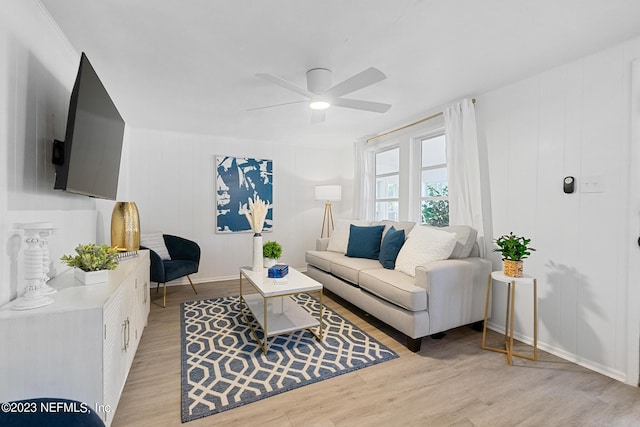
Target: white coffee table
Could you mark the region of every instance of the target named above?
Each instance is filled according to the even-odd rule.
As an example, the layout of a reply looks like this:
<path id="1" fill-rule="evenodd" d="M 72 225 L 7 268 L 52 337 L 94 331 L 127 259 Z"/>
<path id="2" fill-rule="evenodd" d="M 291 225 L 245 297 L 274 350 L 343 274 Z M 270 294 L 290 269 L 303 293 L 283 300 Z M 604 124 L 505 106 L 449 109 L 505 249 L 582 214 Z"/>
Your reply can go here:
<path id="1" fill-rule="evenodd" d="M 267 277 L 267 269 L 257 272 L 248 267 L 241 267 L 240 272 L 240 296 L 243 318 L 248 325 L 254 337 L 266 355 L 268 348 L 268 337 L 304 329 L 308 329 L 320 342 L 323 337 L 322 319 L 323 313 L 323 285 L 289 266 L 289 272 L 285 277 L 286 283 L 277 284 L 275 279 Z M 291 297 L 294 294 L 318 292 L 320 305 L 319 318 L 315 318 Z M 263 331 L 264 339 L 260 339 L 256 331 L 247 317 L 244 310 L 245 306 L 249 309 Z M 258 292 L 256 293 L 243 293 L 243 278 Z"/>

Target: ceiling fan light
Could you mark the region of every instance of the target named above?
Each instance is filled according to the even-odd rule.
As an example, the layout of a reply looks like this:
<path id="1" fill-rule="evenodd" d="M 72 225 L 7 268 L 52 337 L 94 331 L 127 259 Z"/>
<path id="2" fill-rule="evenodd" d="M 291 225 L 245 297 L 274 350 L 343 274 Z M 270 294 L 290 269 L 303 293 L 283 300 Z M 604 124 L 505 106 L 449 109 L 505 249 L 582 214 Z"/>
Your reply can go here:
<path id="1" fill-rule="evenodd" d="M 310 108 L 316 110 L 324 110 L 329 108 L 331 104 L 329 102 L 325 101 L 312 101 L 309 105 Z"/>

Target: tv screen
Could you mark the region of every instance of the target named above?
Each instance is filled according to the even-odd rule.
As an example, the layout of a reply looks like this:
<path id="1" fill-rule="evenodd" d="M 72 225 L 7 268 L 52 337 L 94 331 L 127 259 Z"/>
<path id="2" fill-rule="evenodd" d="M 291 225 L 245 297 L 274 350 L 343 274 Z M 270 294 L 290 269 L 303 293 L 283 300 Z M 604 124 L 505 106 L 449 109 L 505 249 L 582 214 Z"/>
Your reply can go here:
<path id="1" fill-rule="evenodd" d="M 125 123 L 88 59 L 82 52 L 79 68 L 71 96 L 66 130 L 65 141 L 54 141 L 52 162 L 56 165 L 56 178 L 54 188 L 98 198 L 116 200 L 119 173 Z"/>

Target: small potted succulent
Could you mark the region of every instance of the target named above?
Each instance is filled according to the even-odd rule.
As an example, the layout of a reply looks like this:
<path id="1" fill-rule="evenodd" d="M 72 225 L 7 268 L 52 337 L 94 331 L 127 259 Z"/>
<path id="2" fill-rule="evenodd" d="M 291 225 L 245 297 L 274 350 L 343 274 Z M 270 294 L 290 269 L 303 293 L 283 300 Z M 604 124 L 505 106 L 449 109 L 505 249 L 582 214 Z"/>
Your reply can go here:
<path id="1" fill-rule="evenodd" d="M 503 272 L 506 276 L 515 277 L 523 277 L 523 260 L 529 256 L 535 249 L 529 246 L 531 240 L 522 236 L 516 236 L 511 231 L 508 235 L 504 235 L 495 240 L 498 247 L 493 251 L 501 253 L 504 266 Z"/>
<path id="2" fill-rule="evenodd" d="M 90 243 L 91 244 L 80 244 L 75 249 L 76 255 L 63 255 L 60 259 L 65 262 L 68 266 L 75 268 L 74 273 L 75 277 L 85 284 L 92 284 L 104 282 L 108 281 L 108 271 L 116 269 L 118 265 L 118 251 L 117 247 L 111 247 L 107 245 L 98 245 Z"/>
<path id="3" fill-rule="evenodd" d="M 263 249 L 264 267 L 269 268 L 276 264 L 277 260 L 279 259 L 282 254 L 282 247 L 278 242 L 274 241 L 269 241 L 263 244 Z"/>

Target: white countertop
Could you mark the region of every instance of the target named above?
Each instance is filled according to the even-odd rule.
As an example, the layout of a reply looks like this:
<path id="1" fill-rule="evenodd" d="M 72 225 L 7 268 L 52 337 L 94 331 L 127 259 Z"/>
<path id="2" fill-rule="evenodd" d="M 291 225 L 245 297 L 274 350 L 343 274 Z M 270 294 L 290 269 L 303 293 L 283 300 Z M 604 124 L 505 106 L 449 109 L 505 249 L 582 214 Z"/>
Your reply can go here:
<path id="1" fill-rule="evenodd" d="M 85 285 L 74 277 L 73 269 L 68 270 L 49 280 L 47 284 L 59 291 L 48 296 L 53 299 L 53 303 L 44 307 L 26 310 L 15 310 L 11 308 L 13 301 L 6 304 L 0 308 L 0 320 L 38 315 L 45 313 L 60 313 L 84 309 L 91 309 L 102 307 L 112 295 L 114 291 L 138 264 L 135 260 L 149 260 L 149 254 L 148 250 L 140 250 L 137 257 L 120 261 L 117 269 L 109 271 L 109 281 L 102 283 L 90 285 Z"/>

